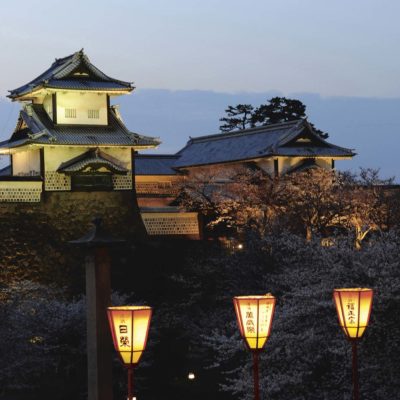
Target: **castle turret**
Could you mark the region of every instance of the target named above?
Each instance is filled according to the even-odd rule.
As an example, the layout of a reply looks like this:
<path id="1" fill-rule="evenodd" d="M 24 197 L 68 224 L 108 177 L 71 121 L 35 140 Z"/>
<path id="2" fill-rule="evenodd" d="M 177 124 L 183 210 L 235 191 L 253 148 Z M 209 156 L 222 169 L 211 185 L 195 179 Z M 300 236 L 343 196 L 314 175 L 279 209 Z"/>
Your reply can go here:
<path id="1" fill-rule="evenodd" d="M 134 90 L 132 83 L 114 79 L 105 74 L 92 64 L 84 52 L 80 50 L 72 55 L 56 60 L 47 70 L 27 84 L 10 91 L 9 98 L 23 104 L 16 127 L 9 140 L 0 143 L 0 154 L 9 154 L 11 159 L 10 178 L 15 177 L 19 184 L 7 183 L 14 196 L 7 194 L 7 185 L 2 181 L 2 201 L 22 201 L 14 197 L 17 186 L 23 191 L 23 177 L 31 177 L 30 181 L 43 181 L 43 191 L 106 190 L 133 190 L 132 170 L 134 150 L 153 148 L 160 143 L 158 139 L 141 135 L 130 131 L 123 122 L 118 110 L 110 104 L 110 97 L 128 94 Z M 33 201 L 39 201 L 41 192 L 35 185 L 35 189 L 29 199 Z"/>

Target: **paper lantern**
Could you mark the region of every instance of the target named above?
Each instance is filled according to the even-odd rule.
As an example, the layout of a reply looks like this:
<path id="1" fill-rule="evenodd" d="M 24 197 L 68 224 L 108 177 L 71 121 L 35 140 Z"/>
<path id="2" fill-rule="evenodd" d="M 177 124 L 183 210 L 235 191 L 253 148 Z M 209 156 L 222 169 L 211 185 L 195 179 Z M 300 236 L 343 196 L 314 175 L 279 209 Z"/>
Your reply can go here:
<path id="1" fill-rule="evenodd" d="M 115 349 L 118 353 L 123 364 L 128 367 L 132 367 L 138 364 L 146 346 L 152 312 L 152 308 L 147 306 L 123 306 L 119 307 L 109 307 L 107 310 L 109 322 Z"/>
<path id="2" fill-rule="evenodd" d="M 253 351 L 261 350 L 264 346 L 270 335 L 276 300 L 275 297 L 270 294 L 259 296 L 238 296 L 233 299 L 237 319 L 241 336 L 243 337 L 248 348 Z"/>
<path id="3" fill-rule="evenodd" d="M 347 337 L 351 340 L 357 340 L 361 338 L 364 333 L 369 322 L 371 311 L 373 296 L 373 290 L 366 288 L 345 288 L 341 289 L 335 289 L 333 294 L 340 325 Z"/>

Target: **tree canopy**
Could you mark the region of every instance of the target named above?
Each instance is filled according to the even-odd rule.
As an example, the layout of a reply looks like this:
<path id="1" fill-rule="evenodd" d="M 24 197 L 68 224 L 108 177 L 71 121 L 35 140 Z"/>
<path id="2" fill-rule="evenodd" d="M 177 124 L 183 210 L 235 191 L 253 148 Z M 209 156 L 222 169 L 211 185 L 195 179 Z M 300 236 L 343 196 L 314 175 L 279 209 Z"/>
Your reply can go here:
<path id="1" fill-rule="evenodd" d="M 226 115 L 219 120 L 225 123 L 219 127 L 222 132 L 228 132 L 240 129 L 244 129 L 278 123 L 287 122 L 300 119 L 307 119 L 306 106 L 300 100 L 277 96 L 270 99 L 264 104 L 255 107 L 249 104 L 239 104 L 235 106 L 229 106 L 225 111 Z M 314 125 L 310 124 L 313 128 L 315 132 L 323 138 L 327 138 L 329 134 L 314 127 Z"/>

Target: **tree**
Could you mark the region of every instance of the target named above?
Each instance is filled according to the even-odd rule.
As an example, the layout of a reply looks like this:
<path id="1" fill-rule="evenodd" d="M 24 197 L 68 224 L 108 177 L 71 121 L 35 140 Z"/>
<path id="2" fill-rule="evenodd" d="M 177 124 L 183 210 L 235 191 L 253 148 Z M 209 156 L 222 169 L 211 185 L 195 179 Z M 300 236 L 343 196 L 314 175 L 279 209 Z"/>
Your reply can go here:
<path id="1" fill-rule="evenodd" d="M 277 96 L 270 99 L 265 103 L 256 108 L 249 104 L 240 104 L 234 107 L 229 105 L 225 111 L 228 115 L 219 120 L 226 123 L 220 126 L 221 132 L 227 132 L 235 130 L 278 123 L 287 122 L 300 119 L 307 119 L 306 106 L 300 100 Z M 309 124 L 318 135 L 325 139 L 330 135 L 318 129 L 311 123 Z"/>
<path id="2" fill-rule="evenodd" d="M 384 230 L 388 228 L 390 217 L 392 214 L 392 207 L 397 203 L 392 201 L 394 197 L 387 194 L 387 187 L 393 184 L 394 178 L 384 179 L 380 178 L 379 173 L 379 169 L 361 168 L 359 175 L 349 173 L 343 174 L 344 189 L 342 194 L 346 205 L 341 220 L 341 224 L 354 232 L 354 245 L 356 249 L 360 250 L 364 240 L 371 231 Z"/>
<path id="3" fill-rule="evenodd" d="M 181 187 L 180 205 L 184 208 L 201 212 L 205 218 L 205 227 L 218 236 L 236 235 L 242 235 L 251 231 L 261 237 L 271 230 L 282 208 L 281 203 L 278 199 L 282 196 L 283 187 L 280 183 L 278 178 L 272 178 L 262 170 L 242 165 L 225 167 L 218 166 L 198 168 L 190 173 L 186 178 Z"/>
<path id="4" fill-rule="evenodd" d="M 246 253 L 236 266 L 232 259 L 225 262 L 230 273 L 230 284 L 225 291 L 227 308 L 217 310 L 208 318 L 218 315 L 218 323 L 213 330 L 202 336 L 203 342 L 202 347 L 209 346 L 213 357 L 209 365 L 220 377 L 220 391 L 229 393 L 233 398 L 252 400 L 251 358 L 239 336 L 231 303 L 231 295 L 257 293 L 255 281 L 262 287 L 260 294 L 270 290 L 277 298 L 277 306 L 272 328 L 272 334 L 261 357 L 261 390 L 265 397 L 280 400 L 341 400 L 349 397 L 351 390 L 351 350 L 338 324 L 331 293 L 335 287 L 351 287 L 357 285 L 373 288 L 376 293 L 370 323 L 360 347 L 363 362 L 360 366 L 361 391 L 363 398 L 380 400 L 396 398 L 400 385 L 400 374 L 397 367 L 399 354 L 398 338 L 400 323 L 399 313 L 395 311 L 400 303 L 398 290 L 399 280 L 397 255 L 400 248 L 399 235 L 387 234 L 377 237 L 362 251 L 355 251 L 347 240 L 340 241 L 331 248 L 321 247 L 317 237 L 308 242 L 296 235 L 283 234 L 265 237 L 264 246 L 258 246 L 265 257 L 252 258 L 253 270 L 247 271 Z M 266 257 L 270 263 L 257 270 L 257 275 L 252 275 L 256 263 L 261 264 Z M 244 278 L 241 274 L 243 270 L 248 273 Z"/>
<path id="5" fill-rule="evenodd" d="M 254 110 L 253 117 L 253 123 L 261 126 L 266 125 L 285 122 L 306 118 L 306 106 L 301 101 L 294 99 L 290 99 L 283 97 L 272 97 L 266 104 L 262 104 Z"/>
<path id="6" fill-rule="evenodd" d="M 225 122 L 226 123 L 220 126 L 220 130 L 223 132 L 227 132 L 238 129 L 244 129 L 249 128 L 253 126 L 252 119 L 254 109 L 252 105 L 248 104 L 239 104 L 235 106 L 229 106 L 225 111 L 227 116 L 220 119 L 221 122 Z"/>
<path id="7" fill-rule="evenodd" d="M 339 225 L 340 215 L 343 209 L 343 203 L 341 193 L 341 182 L 334 171 L 317 168 L 291 174 L 284 177 L 285 187 L 282 200 L 290 222 L 296 224 L 296 222 L 303 226 L 306 233 L 307 242 L 311 240 L 313 233 L 324 234 L 328 227 Z M 292 230 L 296 228 L 292 226 Z"/>

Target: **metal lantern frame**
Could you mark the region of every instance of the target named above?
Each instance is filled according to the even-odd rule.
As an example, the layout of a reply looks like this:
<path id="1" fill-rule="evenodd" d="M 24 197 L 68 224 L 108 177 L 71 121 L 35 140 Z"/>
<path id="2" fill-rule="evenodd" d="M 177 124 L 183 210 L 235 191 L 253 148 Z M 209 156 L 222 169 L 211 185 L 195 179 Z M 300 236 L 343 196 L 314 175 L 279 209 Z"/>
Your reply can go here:
<path id="1" fill-rule="evenodd" d="M 359 400 L 359 389 L 357 344 L 361 339 L 365 332 L 368 326 L 371 314 L 373 298 L 373 289 L 365 288 L 342 288 L 333 290 L 333 298 L 336 308 L 339 324 L 352 346 L 352 371 L 353 393 L 353 400 Z M 354 307 L 355 303 L 349 303 L 344 306 L 344 297 L 346 294 L 356 300 L 357 305 Z M 348 322 L 349 316 L 354 317 L 354 322 Z M 349 304 L 353 304 L 352 308 L 346 311 L 345 307 L 349 307 Z M 363 306 L 369 308 L 366 310 L 362 310 Z M 349 313 L 354 310 L 354 315 Z"/>
<path id="2" fill-rule="evenodd" d="M 264 295 L 237 296 L 233 298 L 233 302 L 240 333 L 248 350 L 252 351 L 253 359 L 253 369 L 254 391 L 254 396 L 255 400 L 259 400 L 260 397 L 259 392 L 259 354 L 263 349 L 270 336 L 272 328 L 272 324 L 275 312 L 276 298 L 269 293 Z M 241 307 L 242 302 L 244 303 L 255 302 L 257 311 L 255 332 L 256 330 L 256 335 L 251 337 L 247 336 L 242 314 Z M 260 335 L 260 307 L 268 305 L 266 304 L 273 306 L 269 316 L 267 329 L 263 335 Z M 255 340 L 255 346 L 253 346 L 249 343 L 249 339 Z M 266 299 L 269 302 L 265 303 Z"/>
<path id="3" fill-rule="evenodd" d="M 107 308 L 107 314 L 112 337 L 114 346 L 123 365 L 127 368 L 128 374 L 128 400 L 133 399 L 133 368 L 137 366 L 146 347 L 148 338 L 153 309 L 148 306 L 116 306 Z M 120 330 L 122 326 L 127 330 L 121 333 L 127 334 L 130 333 L 130 338 L 128 338 L 130 345 L 130 349 L 122 352 L 119 345 L 119 340 L 121 340 L 121 335 L 120 337 L 115 330 L 116 328 L 115 318 L 122 312 L 130 314 L 130 327 L 123 325 L 120 325 Z M 146 311 L 145 318 L 147 319 L 145 329 L 144 338 L 142 333 L 142 345 L 139 349 L 135 349 L 135 320 L 135 315 L 137 317 L 139 313 L 143 313 L 143 311 Z M 129 363 L 122 353 L 126 353 L 130 354 Z M 136 359 L 135 358 L 135 353 L 140 353 Z"/>

